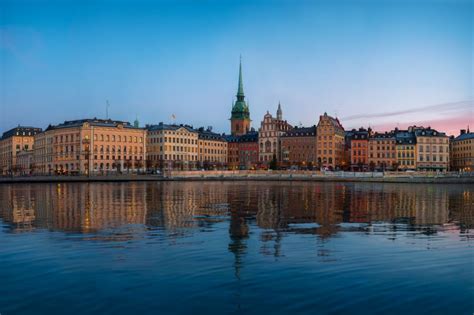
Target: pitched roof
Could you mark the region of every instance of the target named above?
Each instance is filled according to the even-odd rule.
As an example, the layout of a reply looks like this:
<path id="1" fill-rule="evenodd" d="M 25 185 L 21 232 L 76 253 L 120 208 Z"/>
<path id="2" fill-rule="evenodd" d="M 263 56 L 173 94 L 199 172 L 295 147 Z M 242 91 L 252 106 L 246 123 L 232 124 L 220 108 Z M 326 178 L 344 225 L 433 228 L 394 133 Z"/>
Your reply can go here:
<path id="1" fill-rule="evenodd" d="M 141 129 L 135 127 L 128 122 L 108 119 L 99 119 L 95 118 L 91 119 L 85 119 L 66 121 L 65 122 L 57 125 L 49 125 L 45 131 L 64 128 L 81 127 L 84 123 L 88 123 L 92 126 L 111 127 L 116 127 L 121 125 L 125 128 L 136 129 Z"/>
<path id="2" fill-rule="evenodd" d="M 2 137 L 0 139 L 5 139 L 14 136 L 32 136 L 42 131 L 42 129 L 40 128 L 25 126 L 18 126 L 16 127 L 11 129 L 3 133 Z"/>
<path id="3" fill-rule="evenodd" d="M 288 131 L 283 134 L 282 137 L 295 137 L 312 136 L 316 136 L 316 126 L 311 126 L 313 127 L 295 127 L 295 128 Z"/>
<path id="4" fill-rule="evenodd" d="M 465 133 L 460 135 L 453 140 L 454 141 L 461 141 L 463 140 L 474 139 L 474 133 L 472 132 L 470 133 Z"/>

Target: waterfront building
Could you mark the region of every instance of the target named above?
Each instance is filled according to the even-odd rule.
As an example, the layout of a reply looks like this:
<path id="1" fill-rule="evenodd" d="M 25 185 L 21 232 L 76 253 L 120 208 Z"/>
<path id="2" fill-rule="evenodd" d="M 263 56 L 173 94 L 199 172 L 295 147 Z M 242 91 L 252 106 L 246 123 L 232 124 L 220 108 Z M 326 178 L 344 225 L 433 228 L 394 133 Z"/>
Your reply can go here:
<path id="1" fill-rule="evenodd" d="M 368 171 L 369 141 L 369 133 L 371 132 L 370 128 L 367 130 L 363 128 L 359 128 L 358 130 L 354 129 L 351 131 L 350 138 L 350 163 L 352 171 Z"/>
<path id="2" fill-rule="evenodd" d="M 219 134 L 212 132 L 212 128 L 205 129 L 202 127 L 198 129 L 198 153 L 199 167 L 206 169 L 212 168 L 212 169 L 224 167 L 227 163 L 227 142 L 223 136 Z"/>
<path id="3" fill-rule="evenodd" d="M 413 126 L 409 129 L 414 131 L 416 138 L 417 147 L 416 154 L 416 164 L 417 170 L 424 171 L 447 171 L 449 164 L 449 140 L 447 135 L 429 127 L 426 128 Z"/>
<path id="4" fill-rule="evenodd" d="M 376 132 L 369 136 L 368 147 L 369 145 L 369 152 L 368 161 L 370 170 L 390 170 L 397 169 L 396 148 L 396 141 L 394 132 L 390 132 L 380 133 Z"/>
<path id="5" fill-rule="evenodd" d="M 16 174 L 20 171 L 16 156 L 22 151 L 29 151 L 33 150 L 34 141 L 34 137 L 37 133 L 41 132 L 41 128 L 19 126 L 3 133 L 2 137 L 0 139 L 0 167 L 1 175 L 9 175 Z"/>
<path id="6" fill-rule="evenodd" d="M 256 169 L 259 159 L 259 147 L 258 145 L 259 133 L 252 129 L 247 134 L 238 136 L 229 135 L 225 136 L 227 143 L 227 160 L 228 168 L 232 170 L 243 169 Z"/>
<path id="7" fill-rule="evenodd" d="M 158 125 L 146 125 L 147 135 L 147 167 L 153 169 L 195 169 L 198 162 L 198 131 L 187 125 L 171 125 L 160 122 Z"/>
<path id="8" fill-rule="evenodd" d="M 29 175 L 33 173 L 34 164 L 33 161 L 34 153 L 33 155 L 33 150 L 23 150 L 17 153 L 17 174 L 22 175 Z"/>
<path id="9" fill-rule="evenodd" d="M 396 151 L 397 163 L 398 169 L 403 170 L 416 170 L 416 138 L 414 133 L 411 129 L 409 130 L 399 130 L 395 130 L 396 147 Z"/>
<path id="10" fill-rule="evenodd" d="M 259 130 L 259 160 L 263 165 L 267 165 L 274 159 L 276 159 L 276 162 L 281 162 L 282 158 L 280 146 L 280 140 L 281 136 L 293 128 L 286 120 L 283 120 L 281 106 L 281 104 L 278 104 L 277 117 L 273 117 L 268 111 L 264 116 L 261 126 Z"/>
<path id="11" fill-rule="evenodd" d="M 243 88 L 242 71 L 242 64 L 240 61 L 239 69 L 239 73 L 238 88 L 236 96 L 237 99 L 233 105 L 230 118 L 231 124 L 231 135 L 236 136 L 243 135 L 249 132 L 251 123 L 249 107 L 245 101 L 245 96 Z"/>
<path id="12" fill-rule="evenodd" d="M 301 168 L 312 168 L 316 163 L 316 127 L 315 125 L 311 127 L 296 127 L 293 129 L 288 131 L 281 136 L 281 141 L 282 161 L 284 166 L 297 166 Z"/>
<path id="13" fill-rule="evenodd" d="M 345 140 L 345 132 L 343 127 L 337 118 L 333 118 L 326 113 L 320 116 L 316 131 L 317 135 L 317 160 L 318 166 L 333 169 L 343 167 Z"/>
<path id="14" fill-rule="evenodd" d="M 468 127 L 467 132 L 464 128 L 460 131 L 460 135 L 456 137 L 451 139 L 450 145 L 451 159 L 451 170 L 458 171 L 465 171 L 470 172 L 474 171 L 474 133 L 470 132 Z"/>
<path id="15" fill-rule="evenodd" d="M 135 171 L 144 170 L 146 151 L 145 143 L 146 139 L 146 130 L 133 127 L 130 123 L 108 119 L 100 119 L 94 118 L 69 121 L 56 125 L 50 125 L 45 131 L 35 135 L 34 152 L 35 174 L 65 174 L 69 173 L 84 174 L 100 174 L 112 172 Z"/>

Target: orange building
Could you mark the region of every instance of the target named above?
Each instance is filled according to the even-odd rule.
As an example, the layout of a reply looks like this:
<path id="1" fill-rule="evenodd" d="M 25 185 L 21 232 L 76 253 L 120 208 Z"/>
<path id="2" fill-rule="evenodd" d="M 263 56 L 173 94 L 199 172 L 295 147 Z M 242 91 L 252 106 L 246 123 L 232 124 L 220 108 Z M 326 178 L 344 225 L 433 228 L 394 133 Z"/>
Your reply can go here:
<path id="1" fill-rule="evenodd" d="M 353 129 L 351 133 L 350 148 L 351 170 L 363 171 L 368 170 L 368 163 L 369 150 L 368 146 L 369 140 L 369 131 L 365 129 L 361 128 L 358 130 Z"/>
<path id="2" fill-rule="evenodd" d="M 0 167 L 1 175 L 12 175 L 16 174 L 20 171 L 20 167 L 17 162 L 17 155 L 22 151 L 33 151 L 34 137 L 37 133 L 41 132 L 41 128 L 19 126 L 3 133 L 3 134 L 0 140 Z"/>
<path id="3" fill-rule="evenodd" d="M 145 145 L 146 137 L 146 130 L 131 126 L 128 122 L 98 119 L 71 120 L 55 126 L 50 126 L 43 132 L 35 135 L 34 155 L 35 173 L 40 174 L 102 174 L 112 172 L 135 172 L 144 170 L 146 149 Z"/>
<path id="4" fill-rule="evenodd" d="M 340 168 L 344 159 L 345 133 L 344 129 L 338 119 L 330 116 L 325 113 L 321 115 L 317 127 L 317 160 L 318 166 L 333 169 Z"/>
<path id="5" fill-rule="evenodd" d="M 387 132 L 383 133 L 375 133 L 369 136 L 369 155 L 368 160 L 370 170 L 391 170 L 395 169 L 397 164 L 396 151 L 396 140 L 395 133 L 391 132 Z"/>

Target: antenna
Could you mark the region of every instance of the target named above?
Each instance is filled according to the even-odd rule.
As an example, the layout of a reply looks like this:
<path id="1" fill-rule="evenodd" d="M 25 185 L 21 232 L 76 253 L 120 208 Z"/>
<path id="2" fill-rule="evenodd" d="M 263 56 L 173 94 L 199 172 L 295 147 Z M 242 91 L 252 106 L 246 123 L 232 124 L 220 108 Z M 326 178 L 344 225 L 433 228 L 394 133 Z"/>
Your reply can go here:
<path id="1" fill-rule="evenodd" d="M 108 109 L 110 106 L 109 102 L 110 101 L 106 100 L 106 119 L 109 119 L 108 110 Z"/>

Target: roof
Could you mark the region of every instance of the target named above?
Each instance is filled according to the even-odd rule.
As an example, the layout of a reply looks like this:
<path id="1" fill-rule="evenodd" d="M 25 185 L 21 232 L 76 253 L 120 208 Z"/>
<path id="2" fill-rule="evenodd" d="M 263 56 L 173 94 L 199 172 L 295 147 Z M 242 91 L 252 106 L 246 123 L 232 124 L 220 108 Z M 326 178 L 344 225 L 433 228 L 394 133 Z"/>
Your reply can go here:
<path id="1" fill-rule="evenodd" d="M 201 139 L 211 140 L 218 141 L 226 141 L 223 135 L 213 132 L 209 130 L 205 130 L 202 128 L 201 128 L 197 130 L 198 132 L 198 138 Z"/>
<path id="2" fill-rule="evenodd" d="M 349 133 L 346 132 L 346 136 L 348 136 L 352 139 L 350 140 L 368 140 L 369 136 L 369 134 L 368 130 L 364 129 L 360 128 L 362 129 L 356 130 L 354 129 Z"/>
<path id="3" fill-rule="evenodd" d="M 427 128 L 419 127 L 414 129 L 414 132 L 417 138 L 418 137 L 422 136 L 425 137 L 425 136 L 432 137 L 446 137 L 446 134 L 443 132 L 439 132 L 436 130 L 429 127 Z"/>
<path id="4" fill-rule="evenodd" d="M 94 118 L 92 119 L 82 119 L 78 120 L 64 121 L 64 123 L 56 125 L 49 125 L 45 131 L 49 131 L 50 130 L 66 128 L 81 127 L 84 123 L 88 123 L 92 126 L 105 127 L 116 127 L 121 125 L 125 128 L 134 129 L 141 129 L 135 127 L 128 122 L 109 119 L 100 119 Z"/>
<path id="5" fill-rule="evenodd" d="M 36 134 L 41 132 L 42 130 L 41 128 L 26 126 L 18 126 L 16 127 L 11 129 L 3 133 L 1 139 L 4 139 L 15 136 L 32 136 Z"/>
<path id="6" fill-rule="evenodd" d="M 323 118 L 325 118 L 330 121 L 330 122 L 334 127 L 339 128 L 344 130 L 344 129 L 338 118 L 335 118 L 331 116 L 327 115 L 326 111 L 323 116 L 322 114 L 320 117 L 320 121 Z"/>
<path id="7" fill-rule="evenodd" d="M 396 131 L 395 136 L 397 144 L 416 144 L 416 138 L 414 132 L 411 132 L 407 130 L 397 130 L 397 133 Z"/>
<path id="8" fill-rule="evenodd" d="M 474 139 L 474 133 L 470 132 L 471 133 L 465 133 L 460 135 L 453 140 L 454 141 L 461 141 L 463 140 Z"/>
<path id="9" fill-rule="evenodd" d="M 390 132 L 380 133 L 376 132 L 368 138 L 373 139 L 395 139 L 395 134 L 394 132 Z"/>
<path id="10" fill-rule="evenodd" d="M 199 132 L 198 131 L 194 129 L 193 128 L 193 127 L 188 125 L 184 125 L 180 124 L 181 125 L 171 124 L 166 124 L 160 123 L 157 125 L 148 125 L 145 127 L 148 131 L 167 130 L 175 131 L 181 128 L 183 128 L 190 132 L 195 133 Z"/>
<path id="11" fill-rule="evenodd" d="M 283 137 L 299 137 L 312 136 L 316 136 L 316 126 L 311 126 L 313 127 L 296 127 L 293 129 L 286 132 L 281 136 Z"/>
<path id="12" fill-rule="evenodd" d="M 258 142 L 258 132 L 254 131 L 251 131 L 246 134 L 237 136 L 233 135 L 223 135 L 224 139 L 228 142 Z"/>

